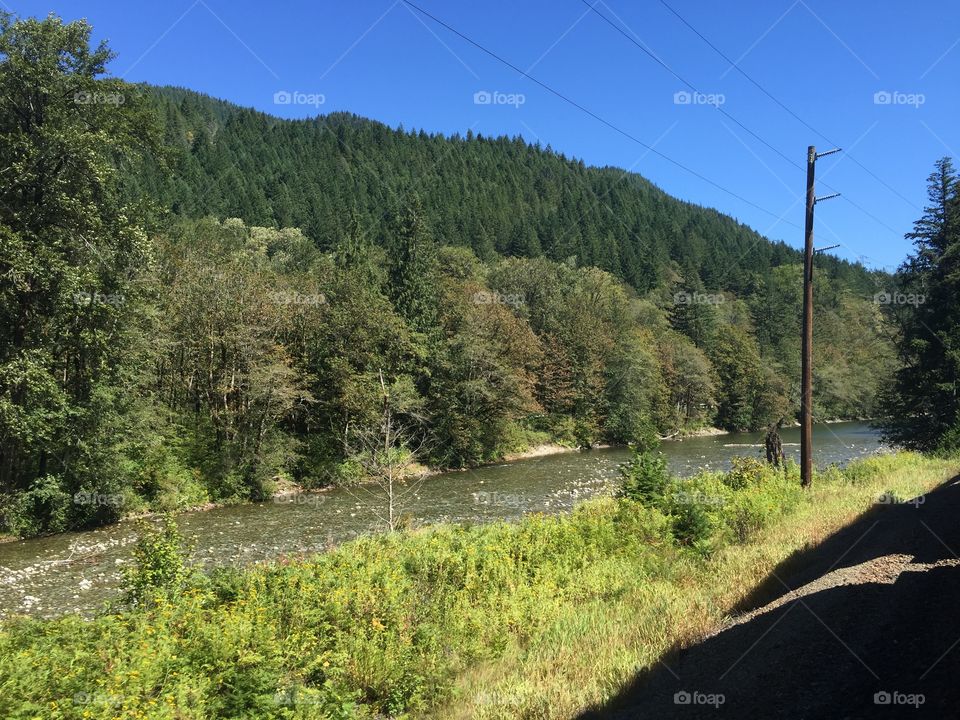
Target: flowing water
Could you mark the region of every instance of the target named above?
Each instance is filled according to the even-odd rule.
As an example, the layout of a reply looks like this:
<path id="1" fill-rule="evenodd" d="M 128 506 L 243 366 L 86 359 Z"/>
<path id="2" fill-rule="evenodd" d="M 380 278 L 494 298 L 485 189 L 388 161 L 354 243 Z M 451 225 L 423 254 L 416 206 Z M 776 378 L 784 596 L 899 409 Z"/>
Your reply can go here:
<path id="1" fill-rule="evenodd" d="M 438 474 L 400 489 L 399 508 L 415 524 L 443 522 L 480 522 L 516 518 L 530 512 L 554 513 L 569 510 L 577 501 L 611 492 L 618 476 L 618 466 L 631 456 L 625 447 L 578 452 L 562 453 L 463 471 Z M 385 499 L 381 492 L 363 488 L 341 488 L 280 498 L 270 502 L 232 506 L 182 514 L 178 519 L 181 532 L 193 542 L 193 561 L 202 566 L 239 565 L 281 556 L 322 551 L 351 538 L 383 528 Z M 19 613 L 48 616 L 70 611 L 87 614 L 116 598 L 121 569 L 130 559 L 137 526 L 126 522 L 96 530 L 0 544 L 0 617 Z M 727 470 L 732 456 L 762 456 L 762 433 L 739 433 L 663 442 L 662 448 L 674 473 L 687 477 L 702 469 Z M 880 448 L 878 434 L 862 423 L 838 423 L 814 427 L 815 462 L 820 466 L 845 463 L 857 457 L 875 453 Z M 782 430 L 785 454 L 797 458 L 799 454 L 799 429 Z"/>

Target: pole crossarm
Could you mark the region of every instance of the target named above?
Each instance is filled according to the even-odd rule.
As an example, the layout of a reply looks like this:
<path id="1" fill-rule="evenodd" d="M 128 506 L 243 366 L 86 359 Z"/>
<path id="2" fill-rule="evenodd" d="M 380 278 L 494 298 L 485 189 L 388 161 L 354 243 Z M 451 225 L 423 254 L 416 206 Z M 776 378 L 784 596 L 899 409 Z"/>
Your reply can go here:
<path id="1" fill-rule="evenodd" d="M 819 153 L 815 153 L 815 158 L 817 159 L 840 152 L 842 152 L 842 148 L 835 148 L 830 150 Z"/>

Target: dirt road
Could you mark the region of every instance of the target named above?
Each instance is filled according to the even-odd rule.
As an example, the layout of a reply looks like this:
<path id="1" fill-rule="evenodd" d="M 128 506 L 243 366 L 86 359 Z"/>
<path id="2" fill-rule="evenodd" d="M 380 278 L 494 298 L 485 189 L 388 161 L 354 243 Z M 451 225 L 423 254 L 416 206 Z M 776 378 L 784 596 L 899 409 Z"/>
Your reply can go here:
<path id="1" fill-rule="evenodd" d="M 610 704 L 582 716 L 581 720 L 613 719 L 724 718 L 765 719 L 960 718 L 960 558 L 960 479 L 954 479 L 926 496 L 904 504 L 882 504 L 822 544 L 780 565 L 724 627 L 697 645 L 671 653 L 653 670 L 642 674 Z"/>

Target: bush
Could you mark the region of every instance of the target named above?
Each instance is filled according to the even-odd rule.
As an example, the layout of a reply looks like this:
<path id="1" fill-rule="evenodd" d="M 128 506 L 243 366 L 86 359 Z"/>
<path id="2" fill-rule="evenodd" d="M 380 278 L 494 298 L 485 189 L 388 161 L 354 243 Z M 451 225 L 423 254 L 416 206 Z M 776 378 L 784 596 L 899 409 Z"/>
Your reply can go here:
<path id="1" fill-rule="evenodd" d="M 859 485 L 869 481 L 873 476 L 873 471 L 865 461 L 859 460 L 850 463 L 843 469 L 843 475 L 848 482 L 853 485 Z"/>
<path id="2" fill-rule="evenodd" d="M 553 442 L 553 436 L 548 432 L 529 428 L 515 422 L 506 423 L 500 442 L 495 451 L 495 455 L 500 456 L 510 453 L 523 452 L 535 447 Z"/>
<path id="3" fill-rule="evenodd" d="M 751 538 L 767 524 L 768 510 L 763 498 L 756 494 L 746 493 L 739 493 L 725 514 L 727 525 L 733 533 L 735 540 L 740 543 L 746 542 Z"/>
<path id="4" fill-rule="evenodd" d="M 817 481 L 826 484 L 841 484 L 849 482 L 849 478 L 842 471 L 840 467 L 835 464 L 831 464 L 817 474 Z"/>
<path id="5" fill-rule="evenodd" d="M 666 491 L 670 483 L 671 478 L 665 458 L 661 453 L 637 448 L 634 452 L 632 459 L 621 468 L 621 483 L 617 496 L 639 502 L 652 507 L 658 507 L 662 505 Z"/>
<path id="6" fill-rule="evenodd" d="M 724 475 L 716 473 L 703 472 L 693 477 L 682 479 L 672 479 L 660 508 L 669 515 L 671 522 L 671 530 L 674 540 L 681 546 L 692 547 L 705 555 L 724 539 L 715 533 L 722 525 L 721 517 L 722 511 L 732 493 L 723 481 Z"/>
<path id="7" fill-rule="evenodd" d="M 960 448 L 960 422 L 957 422 L 946 431 L 939 439 L 934 450 L 934 454 L 939 457 L 955 457 Z"/>
<path id="8" fill-rule="evenodd" d="M 361 462 L 356 459 L 351 458 L 342 461 L 334 466 L 328 478 L 333 482 L 325 484 L 332 484 L 342 486 L 353 486 L 358 485 L 368 479 L 363 466 Z"/>
<path id="9" fill-rule="evenodd" d="M 143 531 L 134 549 L 134 565 L 124 571 L 124 587 L 126 600 L 133 605 L 140 605 L 158 598 L 170 598 L 176 596 L 184 586 L 189 574 L 185 561 L 186 552 L 183 539 L 173 518 L 167 514 L 160 516 L 159 524 L 155 526 L 143 521 Z"/>
<path id="10" fill-rule="evenodd" d="M 749 540 L 761 530 L 793 510 L 801 500 L 804 492 L 795 478 L 785 478 L 776 474 L 768 482 L 747 487 L 742 490 L 734 492 L 723 510 L 723 520 L 732 533 L 735 541 L 742 543 Z"/>
<path id="11" fill-rule="evenodd" d="M 22 537 L 28 537 L 48 533 L 62 532 L 68 529 L 74 509 L 73 497 L 63 489 L 61 479 L 55 476 L 48 475 L 36 480 L 28 491 L 15 498 L 1 520 L 10 533 Z"/>
<path id="12" fill-rule="evenodd" d="M 573 433 L 575 443 L 578 448 L 592 448 L 600 436 L 600 430 L 596 419 L 591 416 L 589 417 L 579 417 L 575 419 Z"/>
<path id="13" fill-rule="evenodd" d="M 734 457 L 731 462 L 732 468 L 725 476 L 724 482 L 733 490 L 740 490 L 761 483 L 770 476 L 771 472 L 770 466 L 764 462 L 752 457 Z"/>
<path id="14" fill-rule="evenodd" d="M 702 504 L 695 502 L 688 502 L 677 505 L 673 518 L 672 531 L 675 538 L 679 544 L 693 547 L 702 551 L 707 552 L 709 548 L 709 542 L 713 534 L 714 527 L 708 512 Z"/>

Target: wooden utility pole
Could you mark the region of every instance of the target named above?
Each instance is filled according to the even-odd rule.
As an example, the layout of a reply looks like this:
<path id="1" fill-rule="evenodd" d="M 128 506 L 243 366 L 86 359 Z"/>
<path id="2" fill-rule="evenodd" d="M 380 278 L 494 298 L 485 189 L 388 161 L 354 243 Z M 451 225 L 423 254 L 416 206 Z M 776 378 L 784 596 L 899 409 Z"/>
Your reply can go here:
<path id="1" fill-rule="evenodd" d="M 802 344 L 801 413 L 801 485 L 808 488 L 812 482 L 812 354 L 813 328 L 813 261 L 815 252 L 813 244 L 814 238 L 814 208 L 818 201 L 838 197 L 838 193 L 818 199 L 815 194 L 815 170 L 816 160 L 820 157 L 841 151 L 837 148 L 817 155 L 815 146 L 809 146 L 807 159 L 806 205 L 804 255 L 804 286 Z"/>
<path id="2" fill-rule="evenodd" d="M 815 173 L 816 153 L 815 146 L 808 146 L 807 162 L 805 233 L 804 258 L 804 286 L 802 344 L 801 413 L 801 485 L 808 488 L 812 481 L 812 345 L 813 323 L 813 290 L 812 279 L 814 250 L 813 245 L 813 232 L 815 199 Z"/>

